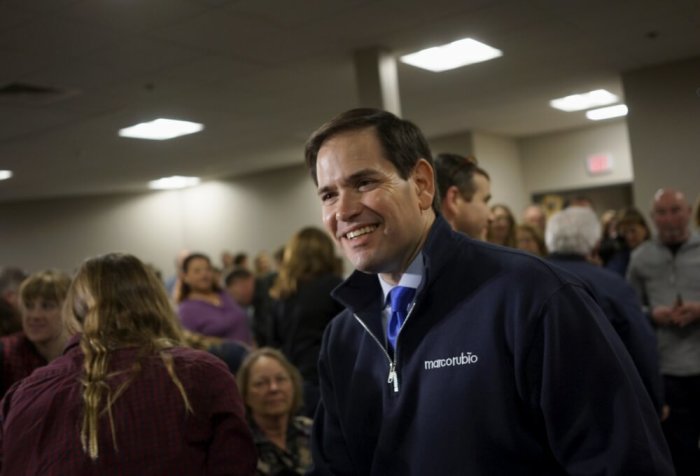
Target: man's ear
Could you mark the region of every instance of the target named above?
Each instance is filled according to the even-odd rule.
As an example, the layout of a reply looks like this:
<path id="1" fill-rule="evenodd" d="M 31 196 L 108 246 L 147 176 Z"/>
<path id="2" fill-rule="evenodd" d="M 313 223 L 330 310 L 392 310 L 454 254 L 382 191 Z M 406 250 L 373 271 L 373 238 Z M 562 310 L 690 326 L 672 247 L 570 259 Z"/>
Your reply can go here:
<path id="1" fill-rule="evenodd" d="M 443 199 L 441 202 L 444 216 L 448 216 L 446 215 L 452 216 L 456 215 L 458 211 L 458 202 L 462 197 L 460 190 L 455 185 L 451 185 L 447 190 Z"/>
<path id="2" fill-rule="evenodd" d="M 412 174 L 412 178 L 415 184 L 416 192 L 421 210 L 426 210 L 431 208 L 436 191 L 433 168 L 427 160 L 420 158 L 414 168 Z"/>

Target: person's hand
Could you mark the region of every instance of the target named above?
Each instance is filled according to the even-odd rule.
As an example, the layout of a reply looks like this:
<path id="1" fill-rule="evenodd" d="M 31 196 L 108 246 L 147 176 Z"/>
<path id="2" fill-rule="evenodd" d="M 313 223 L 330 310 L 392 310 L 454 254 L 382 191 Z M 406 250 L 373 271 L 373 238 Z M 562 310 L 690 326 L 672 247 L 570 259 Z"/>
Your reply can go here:
<path id="1" fill-rule="evenodd" d="M 687 325 L 700 319 L 700 302 L 689 302 L 677 305 L 672 309 L 671 318 L 672 323 L 680 327 L 684 327 Z"/>
<path id="2" fill-rule="evenodd" d="M 660 418 L 660 422 L 663 422 L 668 419 L 668 418 L 670 414 L 670 409 L 669 405 L 665 404 L 662 407 L 661 415 Z"/>
<path id="3" fill-rule="evenodd" d="M 655 324 L 662 326 L 666 326 L 674 324 L 672 317 L 672 308 L 668 306 L 658 306 L 653 309 L 651 313 L 651 317 Z"/>

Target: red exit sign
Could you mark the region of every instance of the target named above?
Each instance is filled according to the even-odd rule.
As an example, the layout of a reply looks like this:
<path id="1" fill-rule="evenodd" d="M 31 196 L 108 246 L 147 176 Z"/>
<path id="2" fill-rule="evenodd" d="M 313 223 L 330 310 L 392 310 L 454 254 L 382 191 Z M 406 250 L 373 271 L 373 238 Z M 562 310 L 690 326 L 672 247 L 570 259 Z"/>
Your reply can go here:
<path id="1" fill-rule="evenodd" d="M 604 174 L 611 172 L 613 168 L 613 162 L 612 157 L 608 154 L 595 154 L 588 157 L 586 161 L 586 168 L 589 174 L 593 175 L 597 175 Z"/>

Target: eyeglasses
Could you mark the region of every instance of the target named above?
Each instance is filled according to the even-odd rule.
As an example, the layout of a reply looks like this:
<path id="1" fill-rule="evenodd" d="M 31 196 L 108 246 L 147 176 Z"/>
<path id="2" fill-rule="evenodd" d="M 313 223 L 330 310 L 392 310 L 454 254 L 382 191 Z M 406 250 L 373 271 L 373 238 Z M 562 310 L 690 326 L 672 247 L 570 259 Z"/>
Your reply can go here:
<path id="1" fill-rule="evenodd" d="M 277 386 L 281 386 L 291 381 L 291 378 L 285 375 L 278 375 L 271 378 L 265 378 L 257 379 L 251 382 L 251 386 L 258 391 L 273 385 L 273 383 Z"/>

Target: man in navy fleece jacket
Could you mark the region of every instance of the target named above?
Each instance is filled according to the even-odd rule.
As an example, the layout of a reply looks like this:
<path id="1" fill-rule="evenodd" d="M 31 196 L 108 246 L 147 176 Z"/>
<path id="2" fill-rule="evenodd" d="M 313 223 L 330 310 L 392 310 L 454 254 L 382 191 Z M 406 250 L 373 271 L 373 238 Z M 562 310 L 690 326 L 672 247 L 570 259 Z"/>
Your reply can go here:
<path id="1" fill-rule="evenodd" d="M 646 475 L 670 475 L 674 473 L 654 408 L 631 359 L 601 310 L 577 279 L 530 255 L 473 240 L 453 231 L 439 215 L 430 150 L 419 128 L 384 111 L 358 108 L 341 114 L 315 132 L 306 145 L 306 161 L 318 189 L 324 224 L 357 270 L 332 293 L 347 308 L 326 329 L 319 364 L 322 401 L 316 415 L 312 443 L 315 475 Z M 387 296 L 396 285 L 417 289 L 393 346 L 387 342 L 387 323 L 395 329 L 395 318 L 389 309 Z"/>

